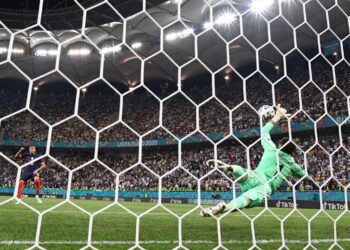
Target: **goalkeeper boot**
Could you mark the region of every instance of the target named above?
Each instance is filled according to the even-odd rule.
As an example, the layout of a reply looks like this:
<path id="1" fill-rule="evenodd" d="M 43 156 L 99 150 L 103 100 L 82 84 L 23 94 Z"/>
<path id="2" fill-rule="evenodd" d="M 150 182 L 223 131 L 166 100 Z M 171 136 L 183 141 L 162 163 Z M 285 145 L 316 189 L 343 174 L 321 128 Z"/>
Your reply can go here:
<path id="1" fill-rule="evenodd" d="M 207 208 L 202 210 L 200 213 L 201 216 L 204 217 L 208 217 L 217 215 L 223 213 L 226 207 L 226 204 L 224 202 L 220 202 L 215 206 L 211 208 Z"/>
<path id="2" fill-rule="evenodd" d="M 42 204 L 42 202 L 39 196 L 37 194 L 35 197 L 36 202 L 40 204 Z"/>

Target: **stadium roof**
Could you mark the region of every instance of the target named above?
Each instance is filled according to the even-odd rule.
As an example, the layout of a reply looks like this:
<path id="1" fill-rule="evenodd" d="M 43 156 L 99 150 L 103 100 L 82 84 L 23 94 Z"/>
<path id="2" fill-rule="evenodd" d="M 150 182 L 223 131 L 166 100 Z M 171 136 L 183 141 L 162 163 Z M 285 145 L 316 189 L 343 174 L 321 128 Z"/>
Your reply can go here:
<path id="1" fill-rule="evenodd" d="M 89 9 L 94 4 L 102 2 L 94 0 L 80 1 L 81 7 L 73 1 L 44 1 L 42 17 L 42 27 L 36 26 L 15 35 L 12 59 L 29 77 L 33 78 L 54 68 L 58 42 L 62 43 L 60 67 L 64 73 L 78 85 L 82 85 L 98 76 L 101 55 L 97 48 L 106 53 L 104 77 L 109 81 L 130 84 L 138 82 L 140 73 L 140 63 L 138 57 L 145 58 L 158 51 L 160 47 L 160 27 L 164 27 L 174 22 L 177 17 L 177 0 L 163 1 L 159 0 L 147 1 L 147 13 L 139 13 L 142 9 L 142 0 L 113 0 Z M 240 0 L 223 2 L 217 5 L 218 0 L 207 1 L 213 6 L 213 19 L 210 23 L 210 9 L 208 4 L 201 0 L 182 0 L 181 5 L 181 21 L 164 29 L 164 49 L 173 60 L 180 65 L 194 57 L 194 38 L 191 33 L 201 34 L 198 38 L 198 56 L 213 71 L 226 64 L 226 57 L 217 53 L 226 47 L 223 39 L 230 42 L 231 65 L 237 68 L 247 65 L 256 59 L 254 46 L 259 47 L 268 41 L 267 21 L 273 20 L 270 24 L 272 42 L 282 53 L 289 53 L 293 48 L 293 28 L 296 28 L 296 41 L 299 49 L 304 52 L 313 49 L 317 49 L 317 32 L 320 36 L 321 47 L 347 37 L 349 33 L 347 17 L 350 12 L 350 4 L 348 0 L 339 1 L 339 8 L 328 3 L 332 1 L 311 1 L 303 3 L 297 0 L 283 0 L 281 5 L 284 18 L 276 18 L 278 11 L 277 1 L 265 0 L 271 2 L 271 6 L 258 14 L 252 10 L 252 1 Z M 13 32 L 35 24 L 40 0 L 28 1 L 15 1 L 0 4 L 0 20 Z M 157 79 L 171 80 L 176 77 L 168 59 L 162 55 L 150 60 L 147 73 L 148 80 Z M 273 64 L 282 64 L 282 57 L 271 44 L 259 51 L 260 60 Z M 0 61 L 6 60 L 10 35 L 3 27 L 0 31 Z M 3 78 L 12 77 L 20 78 L 20 74 L 0 66 L 0 74 Z M 128 19 L 126 27 L 126 45 L 121 45 L 123 33 L 122 16 Z M 327 29 L 326 8 L 329 12 L 331 30 Z M 85 24 L 83 24 L 83 8 L 88 8 Z M 201 73 L 202 67 L 193 68 L 193 74 Z M 239 32 L 242 27 L 246 38 L 240 37 Z M 242 26 L 237 11 L 244 14 L 242 18 Z M 83 25 L 86 27 L 84 36 L 80 35 Z M 303 15 L 303 4 L 305 5 L 306 21 Z M 209 29 L 212 25 L 216 29 L 217 33 Z M 55 81 L 54 76 L 44 81 Z M 49 35 L 43 28 L 50 31 Z"/>

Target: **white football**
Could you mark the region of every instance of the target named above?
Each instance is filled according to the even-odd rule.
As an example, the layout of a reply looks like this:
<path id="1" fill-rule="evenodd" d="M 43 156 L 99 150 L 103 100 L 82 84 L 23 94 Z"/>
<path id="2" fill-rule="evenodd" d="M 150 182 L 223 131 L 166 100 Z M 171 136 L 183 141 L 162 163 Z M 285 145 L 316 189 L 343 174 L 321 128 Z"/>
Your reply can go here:
<path id="1" fill-rule="evenodd" d="M 273 117 L 275 115 L 275 111 L 273 107 L 268 105 L 264 105 L 259 108 L 258 112 L 260 116 L 266 119 L 269 118 Z"/>

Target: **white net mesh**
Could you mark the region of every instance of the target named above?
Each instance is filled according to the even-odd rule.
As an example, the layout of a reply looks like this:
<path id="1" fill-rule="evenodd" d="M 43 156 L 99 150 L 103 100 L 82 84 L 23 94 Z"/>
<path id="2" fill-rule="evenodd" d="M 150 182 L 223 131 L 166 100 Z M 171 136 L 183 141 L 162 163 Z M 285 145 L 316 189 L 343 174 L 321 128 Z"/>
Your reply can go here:
<path id="1" fill-rule="evenodd" d="M 24 164 L 13 157 L 20 146 L 36 145 L 47 166 L 40 174 L 45 192 L 42 207 L 23 198 L 17 216 L 32 212 L 30 233 L 20 234 L 15 237 L 6 236 L 5 227 L 0 227 L 5 236 L 0 238 L 0 245 L 34 249 L 169 249 L 348 249 L 348 195 L 350 163 L 349 140 L 349 71 L 349 21 L 350 5 L 349 1 L 297 0 L 217 1 L 191 0 L 158 2 L 76 1 L 69 3 L 64 10 L 49 9 L 44 0 L 39 0 L 38 5 L 24 21 L 11 23 L 6 15 L 1 21 L 0 62 L 1 78 L 12 82 L 1 89 L 1 135 L 2 142 L 0 184 L 5 195 L 0 201 L 1 211 L 16 228 L 21 226 L 10 213 L 16 211 L 11 204 L 16 200 L 21 174 L 33 161 Z M 240 195 L 237 180 L 219 170 L 206 167 L 205 162 L 210 159 L 217 159 L 253 170 L 258 165 L 263 151 L 260 145 L 262 122 L 256 111 L 263 105 L 276 106 L 280 103 L 292 116 L 279 124 L 271 133 L 277 137 L 287 136 L 298 148 L 296 160 L 307 172 L 306 178 L 289 178 L 270 201 L 267 197 L 260 208 L 246 209 L 207 220 L 198 216 L 199 209 L 222 200 L 228 201 Z M 57 230 L 68 231 L 68 236 L 54 230 L 57 223 Z M 36 192 L 29 189 L 23 193 L 30 196 Z M 147 205 L 129 202 L 148 201 Z M 193 205 L 173 205 L 186 202 Z"/>

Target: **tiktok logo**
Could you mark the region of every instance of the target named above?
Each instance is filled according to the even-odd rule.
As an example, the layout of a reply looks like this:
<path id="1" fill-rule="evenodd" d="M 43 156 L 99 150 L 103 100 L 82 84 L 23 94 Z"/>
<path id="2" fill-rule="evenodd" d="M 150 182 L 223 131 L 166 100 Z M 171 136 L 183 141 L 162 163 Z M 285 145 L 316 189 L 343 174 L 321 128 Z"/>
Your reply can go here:
<path id="1" fill-rule="evenodd" d="M 323 204 L 323 209 L 326 209 L 328 204 L 329 203 L 325 202 Z"/>
<path id="2" fill-rule="evenodd" d="M 279 208 L 281 205 L 281 201 L 279 201 L 276 203 L 276 207 Z"/>

